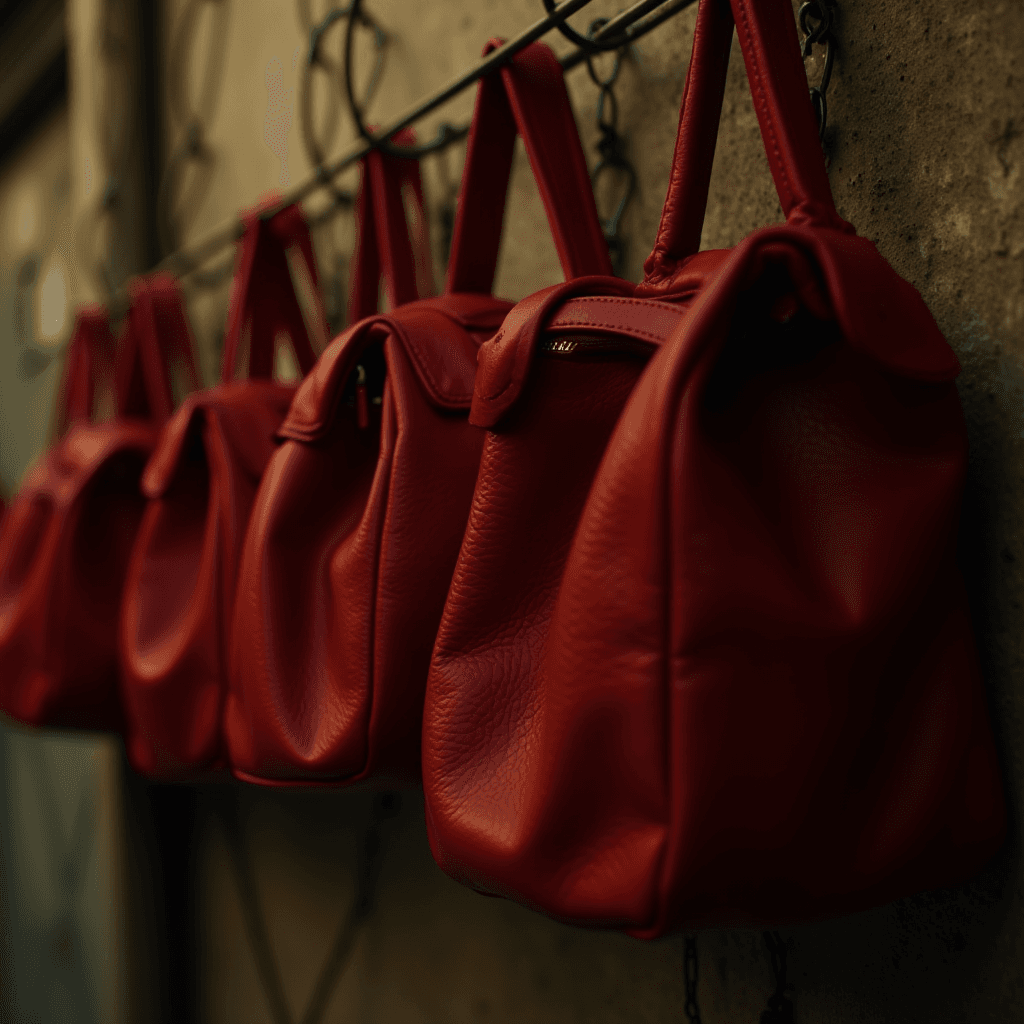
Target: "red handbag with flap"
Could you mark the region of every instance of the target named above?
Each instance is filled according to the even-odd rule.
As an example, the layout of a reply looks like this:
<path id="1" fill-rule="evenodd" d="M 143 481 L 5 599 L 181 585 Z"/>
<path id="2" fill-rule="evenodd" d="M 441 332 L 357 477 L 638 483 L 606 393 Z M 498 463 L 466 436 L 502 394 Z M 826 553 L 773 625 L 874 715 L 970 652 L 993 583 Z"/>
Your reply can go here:
<path id="1" fill-rule="evenodd" d="M 787 0 L 731 0 L 765 145 L 787 224 L 758 231 L 730 252 L 697 253 L 732 26 L 727 4 L 701 0 L 673 173 L 659 237 L 637 296 L 686 296 L 683 318 L 640 376 L 602 452 L 587 448 L 593 478 L 577 482 L 578 500 L 556 499 L 557 551 L 537 506 L 564 489 L 557 462 L 537 439 L 518 465 L 498 452 L 528 445 L 534 423 L 552 424 L 571 386 L 551 387 L 559 321 L 571 305 L 555 295 L 522 303 L 482 351 L 471 418 L 494 424 L 486 442 L 474 506 L 434 655 L 424 710 L 424 784 L 430 845 L 444 871 L 482 891 L 512 898 L 560 919 L 653 937 L 677 927 L 772 925 L 845 913 L 968 878 L 999 848 L 1006 824 L 1001 784 L 955 548 L 968 445 L 954 380 L 960 368 L 919 295 L 834 210 Z M 561 452 L 562 477 L 577 481 L 578 448 Z M 579 411 L 570 404 L 563 422 L 578 431 Z"/>
<path id="2" fill-rule="evenodd" d="M 232 767 L 240 778 L 261 782 L 337 784 L 372 778 L 390 784 L 419 780 L 422 695 L 434 637 L 469 510 L 483 437 L 467 420 L 479 343 L 497 328 L 511 304 L 491 296 L 516 131 L 525 142 L 567 278 L 611 269 L 560 67 L 548 47 L 536 43 L 480 84 L 469 140 L 445 293 L 360 322 L 334 341 L 299 391 L 279 435 L 284 442 L 268 465 L 244 547 L 234 619 L 231 677 L 225 728 Z"/>
<path id="3" fill-rule="evenodd" d="M 257 490 L 297 385 L 272 379 L 277 338 L 286 333 L 302 374 L 307 374 L 317 360 L 291 278 L 286 252 L 295 249 L 319 302 L 317 268 L 309 231 L 299 207 L 292 205 L 268 219 L 255 212 L 248 216 L 239 248 L 219 385 L 188 397 L 165 429 L 141 482 L 149 501 L 128 568 L 120 636 L 128 754 L 134 769 L 153 778 L 191 778 L 224 766 L 222 726 L 226 685 L 226 635 L 231 616 L 241 546 Z M 417 162 L 371 154 L 364 163 L 362 185 L 357 201 L 357 241 L 348 313 L 361 317 L 377 309 L 381 269 L 377 239 L 380 218 L 373 208 L 390 204 L 389 213 L 403 221 L 401 187 L 409 183 L 422 209 Z M 386 280 L 395 303 L 416 297 L 412 250 L 405 235 L 404 277 Z M 247 374 L 234 380 L 243 340 L 248 338 Z M 324 311 L 317 303 L 315 332 L 325 331 Z"/>
<path id="4" fill-rule="evenodd" d="M 79 311 L 63 377 L 58 415 L 58 440 L 27 475 L 8 513 L 0 539 L 0 705 L 11 716 L 30 724 L 120 731 L 123 723 L 116 650 L 118 616 L 129 553 L 145 505 L 138 483 L 159 431 L 173 409 L 169 370 L 173 361 L 180 361 L 188 385 L 198 384 L 180 295 L 172 278 L 158 274 L 131 282 L 131 302 L 115 369 L 116 417 L 108 422 L 90 423 L 105 364 L 109 369 L 113 347 L 106 310 L 90 306 Z"/>

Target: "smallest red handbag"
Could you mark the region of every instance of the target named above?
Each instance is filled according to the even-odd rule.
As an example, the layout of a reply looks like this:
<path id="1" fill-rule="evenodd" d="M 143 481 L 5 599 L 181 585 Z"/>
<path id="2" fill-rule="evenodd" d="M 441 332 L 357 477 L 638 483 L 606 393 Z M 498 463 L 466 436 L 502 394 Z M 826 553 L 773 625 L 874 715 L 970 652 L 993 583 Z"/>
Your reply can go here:
<path id="1" fill-rule="evenodd" d="M 110 422 L 92 423 L 104 372 L 110 366 L 113 345 L 106 311 L 99 307 L 80 309 L 66 364 L 57 416 L 58 441 L 28 473 L 8 513 L 0 542 L 0 708 L 27 724 L 121 731 L 123 720 L 117 680 L 116 635 L 125 569 L 144 505 L 138 481 L 160 427 L 173 408 L 168 369 L 171 362 L 180 359 L 189 385 L 196 382 L 191 350 L 176 328 L 173 282 L 164 276 L 132 282 L 130 307 L 114 370 L 117 414 Z"/>

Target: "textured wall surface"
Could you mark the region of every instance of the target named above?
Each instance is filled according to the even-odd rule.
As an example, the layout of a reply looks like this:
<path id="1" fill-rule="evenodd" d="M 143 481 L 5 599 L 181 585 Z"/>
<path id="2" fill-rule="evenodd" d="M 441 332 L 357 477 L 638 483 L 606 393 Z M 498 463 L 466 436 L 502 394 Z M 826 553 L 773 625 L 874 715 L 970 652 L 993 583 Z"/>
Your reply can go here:
<path id="1" fill-rule="evenodd" d="M 830 99 L 830 175 L 839 209 L 921 291 L 963 363 L 960 387 L 973 450 L 961 545 L 1011 808 L 1008 846 L 980 878 L 958 890 L 925 894 L 855 917 L 785 931 L 799 1023 L 1018 1021 L 1024 1016 L 1024 868 L 1020 830 L 1024 798 L 1024 673 L 1021 662 L 1024 477 L 1024 335 L 1024 8 L 1015 0 L 968 6 L 951 0 L 905 0 L 891 4 L 839 0 L 839 49 Z M 443 877 L 426 849 L 421 802 L 409 793 L 399 816 L 385 826 L 378 908 L 357 940 L 349 968 L 329 1001 L 325 1020 L 396 1022 L 665 1022 L 683 1020 L 682 939 L 649 943 L 556 925 L 517 906 L 475 895 Z M 188 60 L 168 60 L 167 149 L 178 146 L 186 126 L 170 100 L 181 85 L 195 98 L 207 59 L 220 74 L 219 91 L 203 114 L 210 157 L 198 191 L 183 206 L 182 239 L 197 241 L 267 190 L 293 187 L 311 170 L 300 136 L 300 75 L 307 46 L 294 0 L 223 0 L 207 5 Z M 352 894 L 355 849 L 367 803 L 361 794 L 281 794 L 246 791 L 242 816 L 256 884 L 292 1016 L 299 1019 Z M 513 33 L 540 15 L 541 3 L 526 0 L 367 0 L 368 8 L 392 36 L 380 89 L 369 116 L 382 123 L 471 63 L 489 36 Z M 653 242 L 665 190 L 693 23 L 690 10 L 642 41 L 624 64 L 618 88 L 621 121 L 639 177 L 639 192 L 623 222 L 633 280 Z M 270 1020 L 217 817 L 208 815 L 198 864 L 204 1013 L 218 1022 Z M 737 51 L 732 63 L 703 245 L 726 246 L 780 217 Z M 759 932 L 725 930 L 700 935 L 700 1002 L 705 1023 L 757 1021 L 773 981 Z M 521 153 L 511 187 L 498 291 L 515 299 L 558 279 L 559 271 L 535 189 Z M 190 293 L 208 379 L 213 377 L 227 284 Z M 589 159 L 594 159 L 596 89 L 581 67 L 567 77 Z M 424 163 L 435 235 L 447 183 L 458 179 L 461 148 Z M 317 238 L 328 269 L 343 268 L 352 225 L 345 213 Z M 443 118 L 460 123 L 472 107 L 468 92 L 422 124 L 422 138 Z M 166 39 L 173 40 L 187 2 L 166 0 Z M 578 22 L 619 6 L 600 0 Z M 343 123 L 330 154 L 339 152 L 352 130 Z M 547 39 L 562 53 L 568 44 L 553 34 Z M 327 5 L 308 2 L 318 18 Z"/>

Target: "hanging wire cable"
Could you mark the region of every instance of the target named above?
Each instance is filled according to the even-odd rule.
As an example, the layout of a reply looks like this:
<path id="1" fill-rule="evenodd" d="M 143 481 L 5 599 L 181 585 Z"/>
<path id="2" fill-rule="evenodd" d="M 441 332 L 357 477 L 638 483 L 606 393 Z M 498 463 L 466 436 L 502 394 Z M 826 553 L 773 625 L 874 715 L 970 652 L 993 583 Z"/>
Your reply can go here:
<path id="1" fill-rule="evenodd" d="M 351 30 L 358 23 L 372 31 L 376 61 L 358 107 L 360 111 L 365 110 L 375 93 L 382 75 L 388 40 L 387 33 L 368 15 L 354 5 L 333 9 L 317 24 L 310 29 L 310 41 L 300 88 L 300 110 L 303 142 L 316 176 L 322 178 L 333 199 L 331 206 L 352 206 L 352 194 L 337 189 L 325 166 L 326 154 L 339 127 L 341 99 L 352 90 L 350 69 Z M 326 73 L 336 88 L 329 90 L 326 122 L 319 136 L 314 126 L 312 90 L 313 73 L 316 69 Z M 325 53 L 324 36 L 340 20 L 348 20 L 340 61 L 336 62 Z"/>
<path id="2" fill-rule="evenodd" d="M 316 177 L 321 178 L 331 200 L 308 219 L 320 265 L 323 269 L 322 282 L 324 307 L 331 336 L 340 331 L 345 318 L 346 306 L 344 279 L 348 263 L 347 246 L 339 243 L 337 213 L 353 209 L 354 196 L 327 173 L 325 164 L 341 124 L 341 115 L 346 103 L 344 73 L 343 75 L 345 36 L 341 34 L 337 60 L 329 54 L 326 38 L 333 28 L 344 20 L 353 21 L 351 7 L 332 7 L 315 22 L 310 0 L 298 0 L 299 21 L 310 39 L 299 88 L 300 126 L 302 141 Z M 387 32 L 363 11 L 356 19 L 372 32 L 375 61 L 360 104 L 363 110 L 369 105 L 381 80 L 389 39 Z M 314 112 L 314 82 L 318 76 L 327 81 L 326 103 L 318 124 Z"/>
<path id="3" fill-rule="evenodd" d="M 596 112 L 597 126 L 600 135 L 597 147 L 600 159 L 591 173 L 591 183 L 598 201 L 598 183 L 603 179 L 610 179 L 613 189 L 617 188 L 619 197 L 610 214 L 600 217 L 603 233 L 607 243 L 614 273 L 622 277 L 627 254 L 626 241 L 619 233 L 622 217 L 636 190 L 637 184 L 636 171 L 627 157 L 625 139 L 617 130 L 618 116 L 618 102 L 613 88 L 619 75 L 626 46 L 616 50 L 610 72 L 602 76 L 595 66 L 596 51 L 587 55 L 586 62 L 589 76 L 599 90 Z M 606 19 L 598 18 L 589 25 L 588 36 L 594 36 L 608 24 Z"/>
<path id="4" fill-rule="evenodd" d="M 325 962 L 317 978 L 306 1009 L 299 1020 L 301 1024 L 320 1024 L 330 999 L 349 959 L 359 930 L 373 910 L 377 878 L 380 866 L 382 821 L 395 815 L 400 807 L 400 797 L 392 792 L 374 796 L 357 857 L 356 887 L 350 907 L 342 919 Z M 257 972 L 274 1024 L 293 1024 L 294 1019 L 289 1009 L 279 968 L 273 954 L 252 865 L 238 812 L 237 791 L 221 796 L 214 805 L 222 825 L 229 852 L 231 867 L 239 894 L 247 937 L 256 963 Z"/>
<path id="5" fill-rule="evenodd" d="M 263 216 L 271 216 L 284 206 L 301 201 L 322 188 L 326 180 L 332 180 L 366 154 L 371 148 L 378 147 L 398 132 L 429 114 L 491 72 L 507 63 L 518 52 L 587 5 L 591 0 L 564 0 L 553 11 L 495 50 L 471 69 L 418 103 L 383 129 L 370 140 L 363 138 L 348 148 L 346 152 L 325 166 L 321 174 L 315 175 L 289 194 L 276 206 L 268 210 Z M 173 253 L 163 260 L 157 268 L 181 275 L 193 272 L 217 252 L 236 241 L 245 230 L 240 221 L 235 222 L 216 232 L 190 250 Z M 644 14 L 631 23 L 628 30 L 629 41 L 633 42 L 696 0 L 671 0 L 649 13 L 648 0 L 640 0 L 624 14 L 643 8 Z M 586 53 L 578 50 L 561 61 L 563 69 L 568 70 L 586 59 Z M 604 41 L 603 31 L 595 34 L 595 40 Z"/>

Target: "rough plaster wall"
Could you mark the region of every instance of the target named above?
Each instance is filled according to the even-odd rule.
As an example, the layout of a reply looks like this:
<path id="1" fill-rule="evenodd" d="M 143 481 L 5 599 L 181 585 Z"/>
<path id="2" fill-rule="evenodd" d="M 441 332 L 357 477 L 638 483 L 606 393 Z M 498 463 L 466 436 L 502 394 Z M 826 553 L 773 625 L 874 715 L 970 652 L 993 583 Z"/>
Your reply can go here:
<path id="1" fill-rule="evenodd" d="M 1024 501 L 1022 446 L 1024 271 L 1021 165 L 1024 161 L 1024 8 L 1010 1 L 971 6 L 949 0 L 909 0 L 887 5 L 840 0 L 840 47 L 830 100 L 831 179 L 839 208 L 923 294 L 964 365 L 960 386 L 973 452 L 965 506 L 963 556 L 1012 808 L 1007 849 L 977 881 L 956 891 L 923 895 L 841 921 L 786 930 L 799 1023 L 1017 1021 L 1024 1015 L 1024 901 L 1020 833 L 1024 714 L 1020 638 L 1024 548 L 1017 524 Z M 411 795 L 388 833 L 379 909 L 361 939 L 326 1019 L 338 1021 L 677 1021 L 683 1019 L 682 944 L 678 937 L 651 944 L 556 925 L 518 907 L 463 891 L 434 868 L 424 841 L 421 804 Z M 199 238 L 266 189 L 296 183 L 309 171 L 297 132 L 296 86 L 304 48 L 290 0 L 231 4 L 222 93 L 209 133 L 217 154 L 209 191 L 189 236 Z M 300 1012 L 350 893 L 351 851 L 365 799 L 357 794 L 300 796 L 247 793 L 248 834 L 274 946 L 295 1014 Z M 368 7 L 394 36 L 382 91 L 370 114 L 381 123 L 470 63 L 490 34 L 510 34 L 539 15 L 540 4 L 522 0 L 370 0 Z M 642 42 L 621 75 L 621 117 L 639 173 L 640 191 L 622 226 L 630 241 L 629 276 L 636 278 L 653 241 L 665 189 L 693 19 L 689 11 Z M 738 56 L 734 54 L 703 245 L 728 246 L 779 215 Z M 209 1020 L 267 1021 L 220 835 L 212 820 L 201 865 L 204 923 L 204 1003 Z M 766 955 L 757 932 L 731 930 L 702 933 L 700 997 L 705 1023 L 757 1020 L 772 983 Z M 514 299 L 558 278 L 558 267 L 523 159 L 518 160 L 498 289 Z M 589 156 L 593 157 L 595 90 L 582 68 L 568 78 Z M 192 310 L 208 346 L 227 298 L 223 290 L 196 296 Z M 457 121 L 468 114 L 472 98 L 466 94 L 420 128 L 425 138 L 441 116 Z M 434 206 L 440 199 L 440 168 L 433 160 L 424 169 Z M 453 177 L 462 153 L 446 157 Z M 182 4 L 170 3 L 171 24 Z"/>

